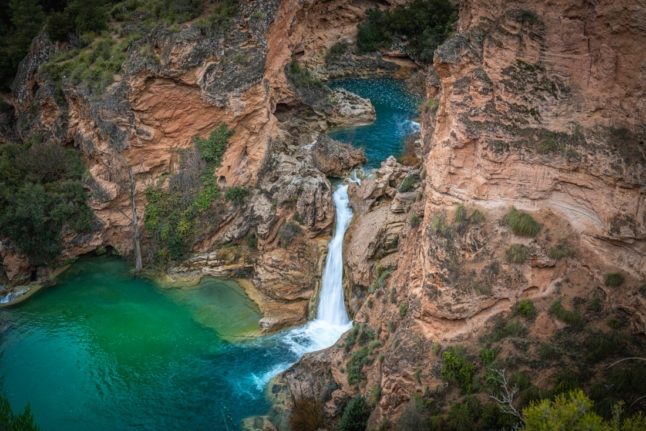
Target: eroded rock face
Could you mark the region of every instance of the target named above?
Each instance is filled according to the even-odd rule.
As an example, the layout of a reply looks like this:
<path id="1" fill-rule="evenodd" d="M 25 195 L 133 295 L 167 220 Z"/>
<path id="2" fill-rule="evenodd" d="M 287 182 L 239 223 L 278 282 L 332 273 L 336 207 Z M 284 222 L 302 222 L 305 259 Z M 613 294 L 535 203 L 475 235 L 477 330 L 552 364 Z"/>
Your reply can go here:
<path id="1" fill-rule="evenodd" d="M 564 1 L 553 3 L 462 1 L 457 32 L 436 51 L 433 69 L 428 72 L 424 90 L 433 107 L 422 113 L 422 162 L 418 200 L 378 177 L 349 191 L 356 217 L 348 233 L 348 286 L 362 286 L 355 292 L 348 288 L 355 323 L 368 326 L 379 342 L 361 368 L 361 380 L 350 385 L 347 372 L 324 377 L 325 363 L 346 368 L 360 347 L 343 347 L 350 337 L 344 337 L 335 347 L 307 359 L 276 382 L 279 395 L 289 382 L 316 388 L 307 371 L 336 388 L 332 393 L 318 392 L 328 412 L 339 409 L 346 398 L 378 386 L 382 392 L 368 425 L 376 428 L 383 418 L 396 418 L 410 398 L 427 390 L 441 391 L 439 346 L 458 342 L 477 345 L 477 337 L 491 332 L 493 318 L 508 315 L 521 298 L 531 298 L 541 311 L 528 332 L 544 340 L 564 325 L 546 311 L 557 298 L 574 304 L 578 298 L 602 295 L 610 309 L 625 310 L 632 332 L 645 334 L 642 285 L 645 276 L 646 218 L 643 205 L 646 180 L 644 102 L 643 60 L 637 58 L 646 37 L 646 8 L 627 2 L 595 2 Z M 511 205 L 528 212 L 542 227 L 535 237 L 516 236 L 502 221 Z M 394 232 L 398 239 L 397 250 L 379 261 L 374 251 L 395 216 L 404 221 Z M 604 284 L 604 273 L 619 271 L 627 278 L 621 288 L 611 292 Z M 564 258 L 554 251 L 564 244 L 572 248 Z M 394 270 L 388 274 L 375 270 L 377 265 Z"/>

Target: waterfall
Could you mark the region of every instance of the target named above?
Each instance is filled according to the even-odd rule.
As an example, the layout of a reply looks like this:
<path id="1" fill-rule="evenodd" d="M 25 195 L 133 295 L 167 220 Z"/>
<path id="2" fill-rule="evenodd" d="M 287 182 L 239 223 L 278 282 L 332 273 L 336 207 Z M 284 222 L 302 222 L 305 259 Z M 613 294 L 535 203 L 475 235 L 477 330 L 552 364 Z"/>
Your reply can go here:
<path id="1" fill-rule="evenodd" d="M 333 238 L 329 242 L 326 262 L 322 278 L 322 286 L 319 297 L 319 302 L 317 314 L 317 319 L 335 325 L 347 325 L 349 321 L 345 308 L 343 288 L 343 248 L 344 236 L 352 217 L 352 212 L 349 206 L 349 200 L 347 191 L 348 185 L 342 185 L 336 189 L 333 195 L 336 211 L 336 225 Z"/>

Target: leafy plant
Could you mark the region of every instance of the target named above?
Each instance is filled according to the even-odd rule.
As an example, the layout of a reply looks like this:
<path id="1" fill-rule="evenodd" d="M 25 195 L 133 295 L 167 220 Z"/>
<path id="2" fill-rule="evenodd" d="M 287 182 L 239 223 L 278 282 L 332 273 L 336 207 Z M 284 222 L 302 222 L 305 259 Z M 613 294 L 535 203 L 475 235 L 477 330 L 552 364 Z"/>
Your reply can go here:
<path id="1" fill-rule="evenodd" d="M 570 325 L 578 325 L 582 323 L 582 318 L 580 314 L 575 310 L 569 310 L 564 308 L 560 300 L 557 300 L 550 306 L 549 313 L 556 318 Z"/>
<path id="2" fill-rule="evenodd" d="M 475 377 L 476 367 L 468 359 L 463 350 L 454 347 L 450 347 L 442 353 L 442 362 L 441 375 L 443 379 L 457 384 L 463 393 L 471 393 L 473 382 L 474 375 Z"/>

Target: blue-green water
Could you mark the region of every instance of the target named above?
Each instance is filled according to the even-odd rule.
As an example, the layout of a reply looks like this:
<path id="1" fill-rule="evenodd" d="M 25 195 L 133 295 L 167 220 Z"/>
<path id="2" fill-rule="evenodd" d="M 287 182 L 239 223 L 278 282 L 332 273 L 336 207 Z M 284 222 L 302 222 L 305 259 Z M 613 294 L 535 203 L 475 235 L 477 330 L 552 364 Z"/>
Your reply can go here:
<path id="1" fill-rule="evenodd" d="M 413 120 L 417 114 L 419 100 L 410 93 L 402 82 L 392 79 L 353 79 L 332 80 L 329 87 L 346 89 L 362 97 L 370 99 L 376 110 L 376 120 L 368 125 L 335 130 L 329 133 L 332 138 L 364 148 L 367 159 L 366 167 L 371 168 L 377 168 L 382 161 L 392 155 L 398 156 L 402 151 L 405 138 L 420 127 Z"/>
<path id="2" fill-rule="evenodd" d="M 266 413 L 269 407 L 264 391 L 269 379 L 299 359 L 303 353 L 331 346 L 348 327 L 317 320 L 300 327 L 267 337 L 247 337 L 258 330 L 259 312 L 236 283 L 210 279 L 193 288 L 163 289 L 149 281 L 131 277 L 126 264 L 118 259 L 105 257 L 80 260 L 61 277 L 57 286 L 49 288 L 17 307 L 0 310 L 0 385 L 16 411 L 30 403 L 38 426 L 45 431 L 124 430 L 237 430 L 243 417 Z M 390 80 L 350 80 L 335 81 L 332 86 L 340 86 L 372 100 L 377 112 L 377 121 L 370 125 L 335 131 L 331 136 L 365 148 L 369 167 L 375 167 L 388 156 L 399 154 L 405 137 L 414 129 L 417 102 L 398 81 Z"/>
<path id="3" fill-rule="evenodd" d="M 57 286 L 45 290 L 18 307 L 0 310 L 0 374 L 3 389 L 15 410 L 30 402 L 37 423 L 44 430 L 236 430 L 245 416 L 265 413 L 269 409 L 263 390 L 269 378 L 298 359 L 303 352 L 315 348 L 305 332 L 294 331 L 245 341 L 235 337 L 258 329 L 259 312 L 235 283 L 207 280 L 197 287 L 185 289 L 163 289 L 146 280 L 131 278 L 126 263 L 112 258 L 83 259 L 65 273 Z"/>

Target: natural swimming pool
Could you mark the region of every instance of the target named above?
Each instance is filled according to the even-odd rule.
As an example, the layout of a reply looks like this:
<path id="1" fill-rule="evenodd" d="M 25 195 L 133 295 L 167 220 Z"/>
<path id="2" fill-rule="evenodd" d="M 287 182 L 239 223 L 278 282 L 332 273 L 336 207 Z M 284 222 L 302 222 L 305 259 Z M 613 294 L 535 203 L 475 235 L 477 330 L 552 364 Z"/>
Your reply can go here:
<path id="1" fill-rule="evenodd" d="M 37 423 L 43 430 L 236 430 L 244 417 L 265 413 L 269 407 L 264 391 L 269 379 L 296 361 L 303 353 L 330 346 L 348 326 L 315 321 L 305 326 L 266 337 L 248 337 L 258 330 L 259 311 L 235 282 L 207 278 L 197 287 L 182 289 L 164 289 L 147 280 L 132 277 L 126 263 L 118 258 L 95 257 L 81 259 L 60 278 L 57 286 L 46 289 L 20 306 L 0 311 L 0 375 L 2 388 L 16 411 L 30 403 Z M 334 131 L 334 137 L 366 148 L 369 167 L 377 167 L 382 160 L 401 151 L 404 139 L 414 126 L 415 103 L 402 84 L 392 80 L 345 80 L 332 83 L 371 99 L 377 110 L 376 124 Z M 338 211 L 343 200 L 347 195 L 334 196 Z"/>

